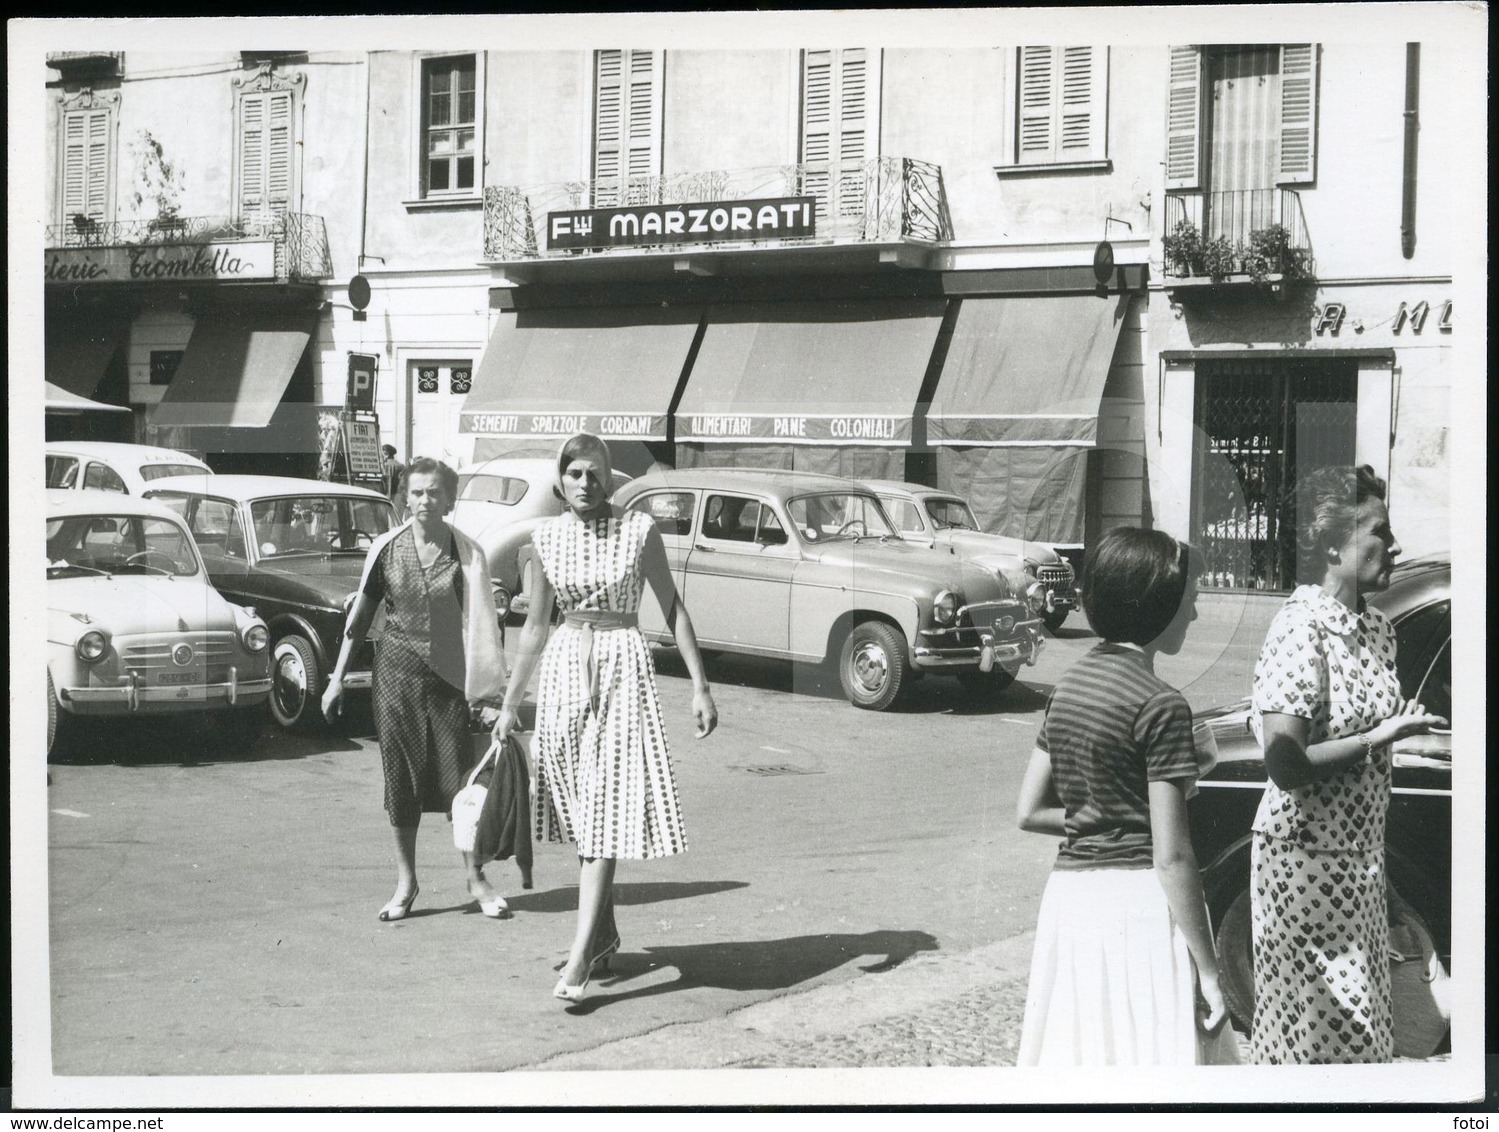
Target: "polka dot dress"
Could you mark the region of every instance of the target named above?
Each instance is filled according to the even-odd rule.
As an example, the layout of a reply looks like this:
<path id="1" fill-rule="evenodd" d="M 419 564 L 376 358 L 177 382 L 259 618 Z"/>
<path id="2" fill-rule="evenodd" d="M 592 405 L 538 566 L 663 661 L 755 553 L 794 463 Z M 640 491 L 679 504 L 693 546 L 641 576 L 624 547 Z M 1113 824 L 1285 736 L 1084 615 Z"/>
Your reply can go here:
<path id="1" fill-rule="evenodd" d="M 646 859 L 680 853 L 687 848 L 649 649 L 638 628 L 595 628 L 591 636 L 598 691 L 597 703 L 591 701 L 585 632 L 563 624 L 555 630 L 541 658 L 535 743 L 538 782 L 533 815 L 536 839 L 573 841 L 585 858 Z M 639 561 L 652 520 L 638 511 L 585 522 L 568 512 L 538 529 L 533 537 L 537 557 L 563 609 L 636 613 L 645 585 Z"/>
<path id="2" fill-rule="evenodd" d="M 1389 752 L 1378 748 L 1372 756 L 1332 776 L 1291 790 L 1269 783 L 1256 816 L 1251 853 L 1251 887 L 1256 1004 L 1251 1057 L 1258 1064 L 1384 1062 L 1393 1058 L 1393 1029 L 1390 1000 L 1384 842 L 1390 783 Z M 1372 607 L 1359 615 L 1314 586 L 1299 586 L 1273 621 L 1255 671 L 1251 722 L 1262 741 L 1260 713 L 1275 712 L 1308 718 L 1310 744 L 1363 732 L 1399 710 L 1400 690 L 1395 667 L 1396 637 L 1388 618 Z"/>

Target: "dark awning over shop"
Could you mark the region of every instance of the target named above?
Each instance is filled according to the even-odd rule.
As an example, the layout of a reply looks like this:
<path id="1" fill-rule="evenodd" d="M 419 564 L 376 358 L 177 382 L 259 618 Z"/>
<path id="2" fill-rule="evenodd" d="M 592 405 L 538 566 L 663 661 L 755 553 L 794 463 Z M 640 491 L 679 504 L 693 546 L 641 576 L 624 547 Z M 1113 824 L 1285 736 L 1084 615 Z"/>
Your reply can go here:
<path id="1" fill-rule="evenodd" d="M 911 444 L 913 414 L 946 307 L 945 298 L 729 304 L 711 308 L 693 371 L 675 417 L 676 441 L 692 443 L 807 444 L 900 446 Z"/>
<path id="2" fill-rule="evenodd" d="M 162 399 L 150 412 L 149 423 L 154 426 L 262 428 L 272 420 L 315 327 L 316 312 L 300 310 L 205 314 L 197 321 L 180 364 Z"/>
<path id="3" fill-rule="evenodd" d="M 928 415 L 928 440 L 934 445 L 1049 445 L 1092 446 L 1096 440 L 1100 400 L 1129 303 L 1129 296 L 1072 295 L 964 299 L 959 310 L 941 379 Z"/>
<path id="4" fill-rule="evenodd" d="M 48 311 L 45 318 L 45 376 L 47 381 L 72 394 L 86 398 L 93 397 L 109 363 L 128 331 L 130 322 L 129 315 L 91 311 L 86 313 L 79 311 Z"/>
<path id="5" fill-rule="evenodd" d="M 584 430 L 612 440 L 666 440 L 668 413 L 702 317 L 701 307 L 624 306 L 506 312 L 500 316 L 460 414 L 460 432 L 484 436 L 519 438 L 563 438 Z"/>

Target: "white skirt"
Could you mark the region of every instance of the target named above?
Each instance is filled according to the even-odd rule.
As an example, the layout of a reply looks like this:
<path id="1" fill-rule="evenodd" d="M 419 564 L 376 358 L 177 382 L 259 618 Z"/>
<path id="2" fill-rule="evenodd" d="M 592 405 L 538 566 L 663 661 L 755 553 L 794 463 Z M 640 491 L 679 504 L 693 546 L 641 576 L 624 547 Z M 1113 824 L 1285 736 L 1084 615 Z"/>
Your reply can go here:
<path id="1" fill-rule="evenodd" d="M 1239 1063 L 1237 1044 L 1227 1024 L 1212 1038 L 1199 1029 L 1196 1016 L 1194 967 L 1184 935 L 1174 920 L 1154 869 L 1053 870 L 1040 907 L 1017 1065 L 1025 1066 L 1182 1065 Z"/>

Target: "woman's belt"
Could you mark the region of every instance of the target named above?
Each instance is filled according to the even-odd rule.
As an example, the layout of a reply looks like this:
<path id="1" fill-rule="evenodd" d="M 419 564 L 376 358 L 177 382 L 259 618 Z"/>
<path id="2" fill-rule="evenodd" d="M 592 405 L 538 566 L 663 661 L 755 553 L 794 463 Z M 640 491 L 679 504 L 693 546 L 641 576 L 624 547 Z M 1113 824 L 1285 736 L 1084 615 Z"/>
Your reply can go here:
<path id="1" fill-rule="evenodd" d="M 594 711 L 598 711 L 598 675 L 596 658 L 593 645 L 593 632 L 638 628 L 638 613 L 630 612 L 578 609 L 565 612 L 563 623 L 581 632 L 584 661 L 588 675 L 590 702 Z"/>

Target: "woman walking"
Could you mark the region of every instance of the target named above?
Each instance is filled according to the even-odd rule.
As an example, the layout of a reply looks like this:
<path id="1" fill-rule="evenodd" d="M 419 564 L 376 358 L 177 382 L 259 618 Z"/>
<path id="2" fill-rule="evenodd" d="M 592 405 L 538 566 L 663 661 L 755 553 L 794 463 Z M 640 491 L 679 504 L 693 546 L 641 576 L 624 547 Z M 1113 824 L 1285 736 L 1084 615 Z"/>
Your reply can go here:
<path id="1" fill-rule="evenodd" d="M 694 683 L 693 711 L 698 739 L 712 732 L 718 720 L 690 620 L 674 586 L 661 539 L 648 515 L 638 512 L 616 513 L 608 501 L 611 461 L 607 446 L 596 436 L 581 433 L 564 443 L 558 456 L 558 491 L 568 510 L 536 531 L 527 587 L 532 599 L 495 733 L 502 736 L 514 726 L 516 710 L 539 659 L 541 668 L 537 702 L 535 836 L 577 844 L 580 860 L 579 911 L 574 941 L 553 995 L 571 1002 L 581 1001 L 590 977 L 621 946 L 612 903 L 616 860 L 656 858 L 685 851 L 686 843 L 649 649 L 638 628 L 637 612 L 645 585 L 650 584 Z M 555 602 L 563 609 L 564 622 L 546 642 Z"/>
<path id="2" fill-rule="evenodd" d="M 1297 493 L 1301 574 L 1317 580 L 1295 589 L 1270 626 L 1254 675 L 1251 722 L 1263 746 L 1269 782 L 1254 820 L 1251 856 L 1252 923 L 1256 1000 L 1251 1057 L 1257 1064 L 1385 1062 L 1393 1058 L 1384 841 L 1390 790 L 1390 743 L 1446 723 L 1415 702 L 1403 702 L 1395 666 L 1396 638 L 1388 617 L 1364 603 L 1364 595 L 1385 589 L 1398 549 L 1384 501 L 1385 483 L 1367 466 L 1322 468 L 1305 477 Z"/>
<path id="3" fill-rule="evenodd" d="M 1018 1059 L 1020 1065 L 1181 1065 L 1236 1062 L 1197 865 L 1189 838 L 1186 803 L 1198 775 L 1191 711 L 1182 695 L 1154 674 L 1153 657 L 1178 652 L 1196 612 L 1191 550 L 1161 532 L 1120 527 L 1105 534 L 1084 561 L 1082 599 L 1087 618 L 1103 640 L 1061 678 L 1054 690 L 1016 805 L 1021 829 L 1064 838 L 1042 898 Z"/>
<path id="4" fill-rule="evenodd" d="M 394 896 L 377 914 L 382 922 L 404 919 L 418 894 L 415 860 L 416 836 L 422 812 L 448 812 L 474 761 L 469 726 L 471 707 L 478 708 L 486 725 L 496 722 L 504 685 L 504 662 L 486 558 L 476 543 L 444 521 L 456 500 L 457 476 L 445 463 L 423 457 L 412 462 L 405 483 L 410 520 L 378 539 L 369 551 L 357 596 L 347 618 L 343 644 L 322 701 L 324 714 L 331 722 L 341 710 L 345 674 L 352 656 L 361 648 L 378 607 L 383 603 L 388 616 L 373 668 L 373 704 L 385 779 L 384 805 L 395 834 L 398 876 Z M 486 916 L 500 917 L 507 905 L 484 878 L 481 862 L 467 852 L 463 856 L 468 890 Z"/>

